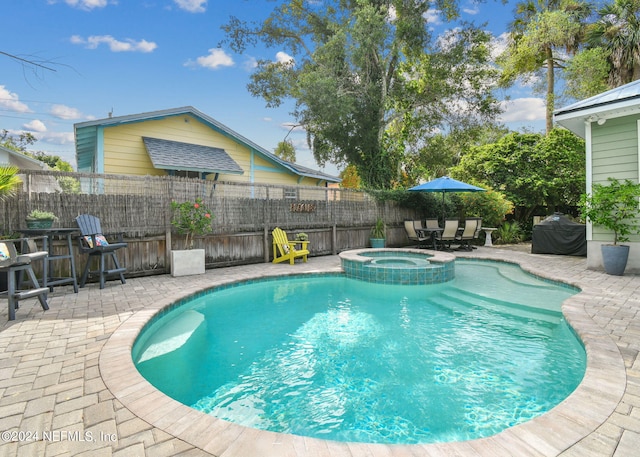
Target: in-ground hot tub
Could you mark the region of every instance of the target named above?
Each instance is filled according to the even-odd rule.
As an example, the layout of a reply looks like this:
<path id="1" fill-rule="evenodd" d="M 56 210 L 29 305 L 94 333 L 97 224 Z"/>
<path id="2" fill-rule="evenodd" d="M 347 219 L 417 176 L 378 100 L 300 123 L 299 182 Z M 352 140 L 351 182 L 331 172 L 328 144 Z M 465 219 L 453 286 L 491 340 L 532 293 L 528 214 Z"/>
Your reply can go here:
<path id="1" fill-rule="evenodd" d="M 430 253 L 415 249 L 397 249 L 386 248 L 382 249 L 363 249 L 340 252 L 341 265 L 347 277 L 365 281 L 387 284 L 414 285 L 443 283 L 452 280 L 455 275 L 455 259 L 453 255 L 437 251 Z"/>

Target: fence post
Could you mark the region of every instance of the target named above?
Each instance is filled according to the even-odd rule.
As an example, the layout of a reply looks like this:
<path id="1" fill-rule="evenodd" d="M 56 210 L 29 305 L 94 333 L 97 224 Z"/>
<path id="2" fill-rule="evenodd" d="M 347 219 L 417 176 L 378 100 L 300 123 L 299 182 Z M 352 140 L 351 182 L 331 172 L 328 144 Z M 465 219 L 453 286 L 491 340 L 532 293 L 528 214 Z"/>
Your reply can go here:
<path id="1" fill-rule="evenodd" d="M 263 243 L 264 257 L 264 261 L 265 263 L 269 263 L 269 254 L 268 233 L 268 225 L 266 224 L 264 225 L 263 234 Z"/>
<path id="2" fill-rule="evenodd" d="M 171 245 L 172 243 L 171 230 L 169 227 L 165 232 L 165 271 L 166 273 L 170 273 L 171 267 Z"/>
<path id="3" fill-rule="evenodd" d="M 332 255 L 337 255 L 337 226 L 335 222 L 334 222 L 332 226 Z"/>

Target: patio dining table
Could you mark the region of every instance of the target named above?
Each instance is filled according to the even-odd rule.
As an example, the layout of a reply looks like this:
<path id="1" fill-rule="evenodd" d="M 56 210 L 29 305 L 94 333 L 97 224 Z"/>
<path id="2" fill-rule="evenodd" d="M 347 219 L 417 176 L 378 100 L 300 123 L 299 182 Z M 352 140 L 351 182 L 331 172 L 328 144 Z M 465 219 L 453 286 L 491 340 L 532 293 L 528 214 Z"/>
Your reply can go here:
<path id="1" fill-rule="evenodd" d="M 433 245 L 433 249 L 437 251 L 437 244 L 438 234 L 443 233 L 444 229 L 440 227 L 435 228 L 424 228 L 416 229 L 416 233 L 421 237 L 430 237 Z"/>

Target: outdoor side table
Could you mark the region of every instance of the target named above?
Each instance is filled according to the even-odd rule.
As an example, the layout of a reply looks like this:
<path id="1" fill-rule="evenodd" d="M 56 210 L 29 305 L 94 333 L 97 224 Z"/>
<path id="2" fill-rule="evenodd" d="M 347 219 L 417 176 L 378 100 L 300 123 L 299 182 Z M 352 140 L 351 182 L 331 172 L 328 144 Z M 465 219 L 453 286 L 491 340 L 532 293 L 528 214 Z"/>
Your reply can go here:
<path id="1" fill-rule="evenodd" d="M 43 286 L 48 287 L 52 292 L 54 286 L 68 284 L 73 284 L 74 293 L 78 293 L 78 284 L 76 274 L 75 260 L 73 253 L 73 235 L 78 233 L 78 228 L 51 228 L 47 229 L 21 229 L 20 232 L 27 236 L 43 236 L 43 250 L 50 252 L 46 260 L 49 264 L 47 269 L 49 274 L 43 280 Z M 68 259 L 70 263 L 71 277 L 52 277 L 54 270 L 50 262 L 53 262 Z M 56 238 L 65 239 L 67 251 L 62 254 L 54 254 L 53 249 L 53 242 Z"/>
<path id="2" fill-rule="evenodd" d="M 492 239 L 492 232 L 497 230 L 497 228 L 490 228 L 482 227 L 482 230 L 485 232 L 486 236 L 485 242 L 484 246 L 490 247 L 493 246 Z"/>

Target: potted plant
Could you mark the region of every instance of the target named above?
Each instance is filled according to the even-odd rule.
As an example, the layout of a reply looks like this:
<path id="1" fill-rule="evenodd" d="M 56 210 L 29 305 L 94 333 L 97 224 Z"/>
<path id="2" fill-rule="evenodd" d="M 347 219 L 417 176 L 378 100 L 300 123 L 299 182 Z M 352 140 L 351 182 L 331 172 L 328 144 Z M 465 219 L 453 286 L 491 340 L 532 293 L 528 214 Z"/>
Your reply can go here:
<path id="1" fill-rule="evenodd" d="M 51 212 L 47 211 L 37 210 L 37 209 L 30 212 L 26 219 L 27 228 L 32 229 L 42 229 L 51 228 L 54 221 L 58 219 L 55 214 Z"/>
<path id="2" fill-rule="evenodd" d="M 309 238 L 307 233 L 301 232 L 296 235 L 296 241 L 309 241 Z"/>
<path id="3" fill-rule="evenodd" d="M 604 270 L 610 275 L 622 275 L 626 267 L 629 251 L 629 245 L 619 245 L 618 242 L 627 242 L 631 233 L 640 233 L 638 217 L 639 209 L 640 185 L 628 180 L 622 182 L 608 177 L 609 185 L 594 184 L 592 194 L 582 196 L 580 204 L 582 215 L 594 225 L 605 227 L 613 232 L 613 244 L 605 244 L 601 246 Z"/>
<path id="4" fill-rule="evenodd" d="M 205 249 L 193 249 L 194 236 L 199 235 L 204 235 L 212 231 L 211 223 L 213 216 L 211 212 L 203 203 L 201 199 L 197 199 L 193 202 L 184 202 L 182 203 L 172 202 L 171 207 L 173 214 L 171 223 L 178 234 L 185 235 L 185 250 L 171 250 L 171 272 L 172 276 L 181 276 L 195 274 L 201 274 L 205 272 Z"/>
<path id="5" fill-rule="evenodd" d="M 371 248 L 385 248 L 386 226 L 382 218 L 378 218 L 375 224 L 371 230 L 370 238 Z"/>

